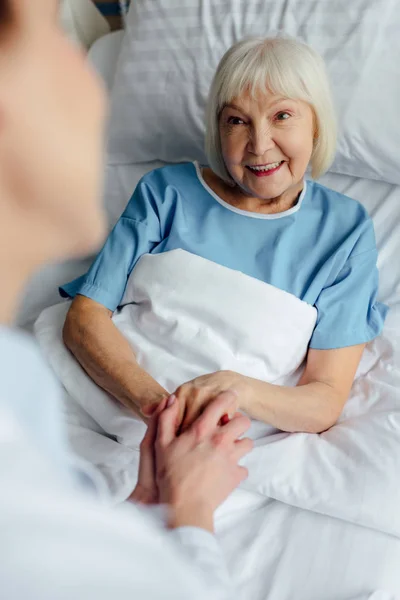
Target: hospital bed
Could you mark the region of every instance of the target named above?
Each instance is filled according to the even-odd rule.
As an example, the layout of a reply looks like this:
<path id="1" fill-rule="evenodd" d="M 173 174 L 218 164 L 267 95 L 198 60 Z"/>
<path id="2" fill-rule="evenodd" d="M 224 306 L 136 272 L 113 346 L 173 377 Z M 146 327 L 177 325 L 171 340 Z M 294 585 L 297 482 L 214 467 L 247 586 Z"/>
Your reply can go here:
<path id="1" fill-rule="evenodd" d="M 383 390 L 389 403 L 385 418 L 393 424 L 394 443 L 386 449 L 380 441 L 373 445 L 373 427 L 370 433 L 375 454 L 383 453 L 371 463 L 376 471 L 376 479 L 369 473 L 368 454 L 368 428 L 364 432 L 364 440 L 358 445 L 341 447 L 339 453 L 327 454 L 322 466 L 311 461 L 315 476 L 309 489 L 302 489 L 303 481 L 307 481 L 307 466 L 296 460 L 296 451 L 287 454 L 290 466 L 282 463 L 282 471 L 274 475 L 266 487 L 257 489 L 245 486 L 230 498 L 217 514 L 217 531 L 238 590 L 238 597 L 248 600 L 336 600 L 364 599 L 385 600 L 400 598 L 400 533 L 399 470 L 395 481 L 396 469 L 400 463 L 392 464 L 385 452 L 400 454 L 400 377 L 399 373 L 400 313 L 400 185 L 393 183 L 330 172 L 322 178 L 321 183 L 357 199 L 367 208 L 374 221 L 379 253 L 380 299 L 391 307 L 389 322 L 383 342 L 373 345 L 366 353 L 364 369 L 356 384 L 360 389 L 360 399 L 367 402 L 370 395 Z M 91 258 L 48 267 L 32 281 L 26 292 L 18 319 L 20 325 L 29 329 L 41 310 L 57 302 L 57 286 L 86 271 Z M 141 176 L 164 162 L 159 161 L 124 164 L 107 164 L 105 206 L 111 226 L 117 220 Z M 116 32 L 97 40 L 88 56 L 110 90 L 112 85 L 124 32 Z M 362 480 L 366 482 L 363 491 L 348 489 L 350 478 L 342 467 L 348 461 L 354 465 L 359 459 L 359 472 L 355 480 L 357 484 Z M 277 452 L 271 457 L 260 454 L 268 470 L 281 457 L 278 443 Z M 360 503 L 360 492 L 372 496 L 371 514 L 364 508 L 368 503 Z M 289 477 L 284 494 L 278 477 Z M 384 469 L 391 473 L 391 484 L 384 480 Z M 299 441 L 298 458 L 307 442 Z M 387 486 L 384 494 L 379 494 L 379 485 Z M 367 484 L 375 481 L 377 485 L 372 490 Z M 287 446 L 281 446 L 283 455 L 287 450 Z M 351 504 L 354 499 L 358 513 Z M 339 507 L 341 497 L 345 502 Z"/>

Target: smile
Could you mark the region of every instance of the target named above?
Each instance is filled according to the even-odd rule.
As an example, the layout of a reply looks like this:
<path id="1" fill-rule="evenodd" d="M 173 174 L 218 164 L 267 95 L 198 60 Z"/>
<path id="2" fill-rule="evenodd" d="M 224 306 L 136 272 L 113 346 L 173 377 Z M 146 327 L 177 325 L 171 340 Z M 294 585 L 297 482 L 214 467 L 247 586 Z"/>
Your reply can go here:
<path id="1" fill-rule="evenodd" d="M 279 170 L 284 163 L 284 161 L 280 161 L 266 165 L 246 166 L 247 169 L 252 172 L 255 176 L 259 177 L 268 176 L 273 174 Z"/>

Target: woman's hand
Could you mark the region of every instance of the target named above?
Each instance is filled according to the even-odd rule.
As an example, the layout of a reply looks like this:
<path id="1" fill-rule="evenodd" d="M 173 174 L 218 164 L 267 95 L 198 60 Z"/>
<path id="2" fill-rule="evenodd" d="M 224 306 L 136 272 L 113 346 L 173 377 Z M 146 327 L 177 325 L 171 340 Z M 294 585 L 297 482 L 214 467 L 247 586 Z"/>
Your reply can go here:
<path id="1" fill-rule="evenodd" d="M 201 415 L 189 429 L 178 437 L 176 435 L 179 410 L 177 399 L 172 396 L 166 408 L 160 413 L 155 445 L 156 455 L 156 476 L 160 502 L 167 504 L 171 507 L 170 526 L 196 526 L 213 531 L 213 512 L 247 476 L 247 470 L 237 464 L 253 447 L 253 442 L 248 439 L 238 439 L 250 428 L 250 420 L 245 416 L 237 412 L 237 396 L 229 392 L 221 394 L 210 403 Z M 234 414 L 233 418 L 226 424 L 222 417 L 227 414 Z"/>
<path id="2" fill-rule="evenodd" d="M 197 419 L 208 404 L 221 393 L 227 391 L 231 391 L 237 394 L 239 402 L 238 408 L 241 408 L 245 403 L 247 397 L 250 393 L 251 380 L 246 377 L 232 371 L 219 371 L 196 378 L 182 385 L 176 390 L 175 395 L 177 397 L 179 409 L 180 428 L 181 432 L 186 430 Z M 228 417 L 232 417 L 231 413 Z"/>

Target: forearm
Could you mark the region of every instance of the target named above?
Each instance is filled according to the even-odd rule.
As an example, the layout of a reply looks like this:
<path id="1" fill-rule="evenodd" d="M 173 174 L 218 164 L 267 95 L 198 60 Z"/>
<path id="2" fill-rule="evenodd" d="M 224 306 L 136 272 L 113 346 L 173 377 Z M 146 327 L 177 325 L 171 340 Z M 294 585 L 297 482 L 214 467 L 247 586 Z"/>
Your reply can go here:
<path id="1" fill-rule="evenodd" d="M 142 406 L 160 401 L 163 396 L 167 394 L 166 390 L 138 365 L 133 351 L 126 339 L 108 317 L 94 312 L 93 314 L 72 314 L 68 316 L 64 330 L 64 340 L 67 346 L 83 368 L 96 384 L 113 396 L 123 405 L 137 414 Z"/>
<path id="2" fill-rule="evenodd" d="M 249 379 L 251 393 L 245 395 L 241 408 L 252 418 L 266 422 L 281 430 L 291 432 L 301 432 L 318 433 L 326 430 L 335 424 L 340 414 L 343 401 L 332 387 L 322 382 L 313 382 L 295 387 L 287 387 L 270 384 L 259 380 Z"/>
<path id="3" fill-rule="evenodd" d="M 178 506 L 170 506 L 169 511 L 169 528 L 174 529 L 184 527 L 195 527 L 213 533 L 214 529 L 213 511 L 207 507 L 198 505 L 194 506 L 188 502 Z"/>

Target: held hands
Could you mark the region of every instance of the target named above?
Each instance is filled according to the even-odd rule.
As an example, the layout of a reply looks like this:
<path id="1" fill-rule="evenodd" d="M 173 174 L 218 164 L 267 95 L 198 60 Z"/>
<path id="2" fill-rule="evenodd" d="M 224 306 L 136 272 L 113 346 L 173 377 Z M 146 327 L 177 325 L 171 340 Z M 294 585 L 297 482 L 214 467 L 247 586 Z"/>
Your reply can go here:
<path id="1" fill-rule="evenodd" d="M 198 377 L 182 385 L 176 390 L 174 395 L 177 397 L 179 408 L 179 414 L 178 419 L 180 426 L 180 431 L 185 431 L 191 424 L 195 422 L 207 405 L 219 394 L 227 390 L 235 390 L 240 398 L 240 404 L 236 408 L 243 408 L 251 391 L 250 389 L 251 383 L 249 378 L 232 371 L 219 371 L 213 373 Z"/>
<path id="2" fill-rule="evenodd" d="M 151 418 L 147 432 L 142 442 L 138 484 L 131 496 L 131 500 L 145 503 L 160 502 L 168 504 L 171 509 L 170 525 L 174 527 L 185 525 L 199 526 L 212 531 L 212 516 L 214 511 L 247 476 L 247 470 L 238 465 L 239 460 L 253 449 L 253 442 L 248 439 L 239 439 L 250 426 L 250 420 L 242 414 L 235 412 L 237 407 L 237 396 L 231 392 L 223 392 L 209 404 L 193 425 L 177 438 L 176 434 L 179 421 L 179 403 L 174 395 L 159 405 Z M 234 414 L 233 418 L 228 422 L 223 417 L 228 414 Z"/>
<path id="3" fill-rule="evenodd" d="M 153 406 L 152 416 L 150 413 L 152 408 L 147 407 L 143 412 L 147 418 L 148 426 L 144 437 L 140 445 L 140 459 L 137 485 L 128 500 L 145 504 L 157 504 L 159 501 L 159 493 L 156 481 L 155 444 L 157 436 L 158 420 L 161 413 L 166 407 L 168 398 L 164 398 L 157 406 Z"/>

